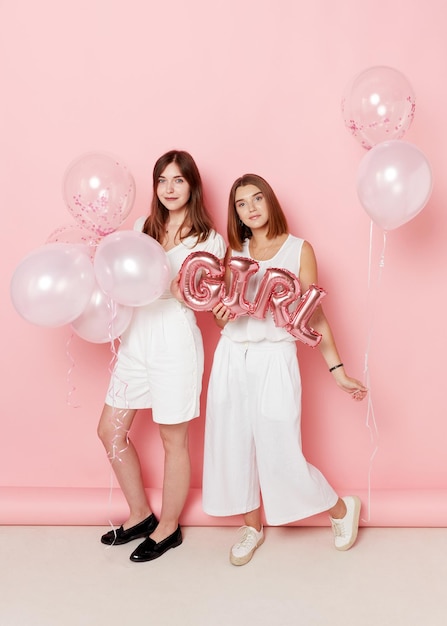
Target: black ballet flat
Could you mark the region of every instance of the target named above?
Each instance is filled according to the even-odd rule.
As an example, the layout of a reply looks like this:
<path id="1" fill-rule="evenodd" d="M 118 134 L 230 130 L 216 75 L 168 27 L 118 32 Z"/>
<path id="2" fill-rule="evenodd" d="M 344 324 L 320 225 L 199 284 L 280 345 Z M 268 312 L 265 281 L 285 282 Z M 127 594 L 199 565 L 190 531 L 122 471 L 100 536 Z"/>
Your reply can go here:
<path id="1" fill-rule="evenodd" d="M 174 533 L 163 540 L 157 543 L 149 537 L 138 546 L 130 556 L 130 559 L 135 562 L 145 562 L 153 560 L 163 555 L 167 550 L 179 546 L 182 542 L 182 535 L 180 525 L 179 525 Z"/>
<path id="2" fill-rule="evenodd" d="M 158 524 L 158 521 L 153 512 L 148 518 L 124 531 L 123 525 L 116 530 L 112 530 L 108 532 L 101 537 L 101 543 L 108 545 L 122 545 L 139 538 L 146 537 L 152 533 L 156 528 Z"/>

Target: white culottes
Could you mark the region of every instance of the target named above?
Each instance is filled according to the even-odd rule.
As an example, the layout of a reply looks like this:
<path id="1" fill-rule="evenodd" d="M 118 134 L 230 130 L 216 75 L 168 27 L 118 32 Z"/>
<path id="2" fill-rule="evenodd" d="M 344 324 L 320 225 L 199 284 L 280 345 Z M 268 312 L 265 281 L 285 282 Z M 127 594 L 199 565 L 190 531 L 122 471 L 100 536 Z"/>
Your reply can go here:
<path id="1" fill-rule="evenodd" d="M 307 462 L 302 453 L 300 428 L 301 414 L 301 383 L 295 342 L 284 341 L 276 342 L 238 343 L 222 336 L 216 350 L 209 384 L 205 436 L 203 488 L 203 508 L 206 513 L 215 516 L 228 516 L 247 513 L 258 508 L 262 500 L 267 524 L 280 525 L 305 518 L 332 508 L 338 500 L 338 496 L 318 469 Z"/>
<path id="2" fill-rule="evenodd" d="M 152 408 L 153 421 L 163 424 L 174 424 L 188 421 L 198 416 L 200 412 L 200 398 L 204 361 L 202 337 L 193 312 L 173 298 L 158 300 L 146 306 L 136 307 L 130 326 L 122 336 L 116 364 L 110 382 L 106 400 L 107 404 L 114 407 L 135 409 Z"/>

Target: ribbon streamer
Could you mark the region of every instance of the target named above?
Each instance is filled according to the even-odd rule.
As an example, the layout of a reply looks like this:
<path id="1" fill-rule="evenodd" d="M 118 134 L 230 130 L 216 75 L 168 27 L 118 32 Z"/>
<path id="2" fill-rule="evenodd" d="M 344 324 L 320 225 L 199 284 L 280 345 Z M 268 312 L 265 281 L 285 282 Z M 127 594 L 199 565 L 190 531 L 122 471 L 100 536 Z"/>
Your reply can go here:
<path id="1" fill-rule="evenodd" d="M 74 404 L 72 400 L 74 392 L 76 391 L 76 387 L 72 384 L 72 374 L 75 367 L 75 360 L 71 353 L 70 346 L 73 339 L 74 333 L 72 333 L 66 343 L 66 355 L 70 362 L 70 366 L 67 373 L 67 389 L 68 387 L 66 403 L 73 408 L 78 408 L 81 406 L 78 404 Z"/>
<path id="2" fill-rule="evenodd" d="M 362 522 L 369 522 L 371 518 L 371 486 L 374 461 L 379 448 L 379 433 L 375 416 L 372 395 L 369 361 L 375 318 L 375 305 L 378 301 L 378 297 L 374 297 L 374 289 L 372 273 L 373 267 L 372 259 L 373 239 L 373 230 L 374 224 L 371 219 L 370 225 L 369 246 L 368 275 L 368 295 L 370 315 L 369 326 L 364 362 L 364 374 L 365 384 L 368 389 L 368 396 L 365 425 L 369 432 L 371 441 L 372 451 L 369 460 L 368 470 L 367 507 L 368 514 L 366 519 L 362 518 Z M 383 231 L 383 237 L 382 248 L 379 259 L 377 279 L 377 291 L 380 287 L 383 270 L 385 263 L 385 255 L 387 240 L 387 231 Z"/>

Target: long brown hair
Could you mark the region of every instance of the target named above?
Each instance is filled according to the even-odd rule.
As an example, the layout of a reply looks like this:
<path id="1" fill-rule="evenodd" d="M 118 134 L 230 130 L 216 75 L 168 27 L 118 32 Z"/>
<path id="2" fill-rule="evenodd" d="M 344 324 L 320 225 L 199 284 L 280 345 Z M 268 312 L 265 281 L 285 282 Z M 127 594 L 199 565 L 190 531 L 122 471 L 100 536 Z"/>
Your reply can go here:
<path id="1" fill-rule="evenodd" d="M 187 206 L 184 220 L 179 229 L 180 234 L 186 224 L 190 228 L 180 239 L 184 239 L 189 236 L 196 236 L 199 242 L 206 240 L 213 226 L 212 218 L 204 205 L 203 190 L 201 177 L 195 161 L 187 151 L 171 150 L 160 157 L 155 164 L 153 171 L 153 195 L 150 214 L 144 223 L 143 232 L 149 235 L 161 243 L 165 236 L 166 226 L 169 216 L 169 210 L 158 200 L 157 191 L 159 178 L 167 166 L 172 163 L 176 163 L 182 175 L 190 186 L 190 196 Z"/>
<path id="2" fill-rule="evenodd" d="M 288 232 L 288 226 L 286 217 L 272 188 L 267 181 L 258 175 L 249 173 L 240 177 L 234 182 L 230 191 L 228 207 L 227 236 L 230 247 L 235 250 L 240 251 L 244 240 L 252 237 L 252 230 L 240 220 L 236 210 L 235 201 L 236 190 L 240 187 L 248 185 L 254 185 L 261 191 L 266 201 L 268 208 L 268 225 L 267 238 L 273 238 Z"/>

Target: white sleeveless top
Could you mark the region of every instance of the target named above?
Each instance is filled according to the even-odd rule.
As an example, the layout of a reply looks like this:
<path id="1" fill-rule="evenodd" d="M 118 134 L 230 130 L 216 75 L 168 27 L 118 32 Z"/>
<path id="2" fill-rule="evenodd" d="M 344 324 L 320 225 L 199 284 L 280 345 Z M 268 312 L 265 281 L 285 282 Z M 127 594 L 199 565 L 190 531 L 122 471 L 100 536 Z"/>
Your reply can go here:
<path id="1" fill-rule="evenodd" d="M 264 319 L 257 319 L 248 315 L 239 317 L 235 320 L 226 324 L 222 331 L 223 335 L 236 342 L 257 342 L 265 340 L 274 342 L 283 341 L 297 341 L 294 337 L 284 329 L 276 326 L 269 308 Z M 249 279 L 246 295 L 248 301 L 253 302 L 264 274 L 268 268 L 287 269 L 299 278 L 301 253 L 304 240 L 290 235 L 273 258 L 265 261 L 257 261 L 259 268 L 256 274 L 252 275 Z M 242 251 L 231 251 L 231 256 L 252 258 L 249 252 L 249 240 L 245 239 Z"/>
<path id="2" fill-rule="evenodd" d="M 192 252 L 199 251 L 209 252 L 223 261 L 226 250 L 226 246 L 225 241 L 221 235 L 212 229 L 209 234 L 208 238 L 204 241 L 198 242 L 196 236 L 190 236 L 181 241 L 180 243 L 166 252 L 171 271 L 171 280 L 176 277 L 184 261 Z M 142 231 L 146 217 L 139 217 L 134 224 L 134 230 Z M 171 299 L 173 297 L 170 291 L 170 283 L 165 291 L 160 297 L 160 299 Z"/>

